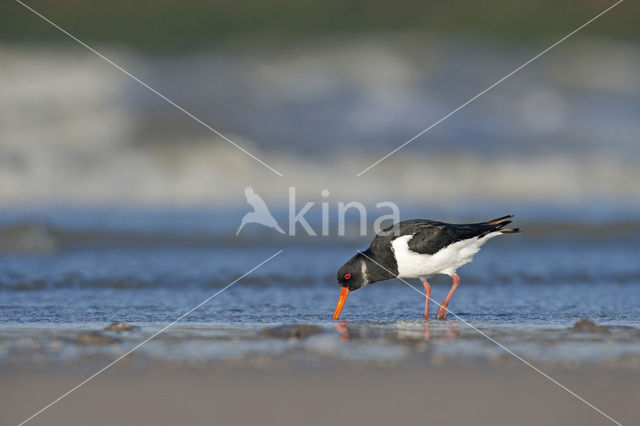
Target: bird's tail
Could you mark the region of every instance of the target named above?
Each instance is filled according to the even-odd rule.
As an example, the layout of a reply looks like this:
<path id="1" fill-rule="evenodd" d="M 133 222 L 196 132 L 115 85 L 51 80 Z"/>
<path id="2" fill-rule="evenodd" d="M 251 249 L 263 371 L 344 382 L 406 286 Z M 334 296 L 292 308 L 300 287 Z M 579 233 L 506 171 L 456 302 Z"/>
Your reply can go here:
<path id="1" fill-rule="evenodd" d="M 510 219 L 514 217 L 513 215 L 508 215 L 503 217 L 502 217 L 485 222 L 485 224 L 494 226 L 496 231 L 500 231 L 502 233 L 516 233 L 520 232 L 520 228 L 503 228 L 512 222 Z"/>

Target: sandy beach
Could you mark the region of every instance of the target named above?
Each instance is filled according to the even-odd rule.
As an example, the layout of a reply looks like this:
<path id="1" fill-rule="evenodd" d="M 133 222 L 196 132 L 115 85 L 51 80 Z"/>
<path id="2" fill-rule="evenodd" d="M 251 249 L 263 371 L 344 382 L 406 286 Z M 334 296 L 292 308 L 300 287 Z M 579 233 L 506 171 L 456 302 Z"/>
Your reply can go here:
<path id="1" fill-rule="evenodd" d="M 401 366 L 377 367 L 356 364 L 300 369 L 279 365 L 261 369 L 229 368 L 214 365 L 194 367 L 174 365 L 149 365 L 137 370 L 125 362 L 90 382 L 31 421 L 31 425 L 70 425 L 75 424 L 108 425 L 121 424 L 154 425 L 184 424 L 205 425 L 217 424 L 312 425 L 341 424 L 368 425 L 410 424 L 483 425 L 507 424 L 530 425 L 551 424 L 599 425 L 614 424 L 600 414 L 526 366 L 453 365 L 410 368 Z M 637 422 L 637 402 L 640 398 L 640 374 L 594 368 L 571 370 L 551 368 L 548 373 L 624 425 Z M 81 381 L 90 370 L 77 366 L 48 371 L 32 371 L 21 373 L 3 371 L 0 392 L 3 408 L 0 415 L 1 424 L 17 424 L 69 388 Z"/>

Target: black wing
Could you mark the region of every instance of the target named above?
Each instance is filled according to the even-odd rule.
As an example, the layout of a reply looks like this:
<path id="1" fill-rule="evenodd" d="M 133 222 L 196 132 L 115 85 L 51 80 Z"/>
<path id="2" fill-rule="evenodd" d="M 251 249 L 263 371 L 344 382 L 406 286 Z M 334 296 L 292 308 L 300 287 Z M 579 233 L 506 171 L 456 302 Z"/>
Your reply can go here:
<path id="1" fill-rule="evenodd" d="M 399 236 L 408 235 L 414 235 L 408 243 L 409 249 L 417 253 L 424 254 L 434 254 L 443 248 L 448 246 L 456 242 L 475 237 L 481 237 L 491 232 L 497 231 L 510 232 L 517 232 L 517 229 L 501 229 L 506 225 L 512 222 L 507 220 L 514 216 L 506 216 L 501 218 L 481 223 L 463 224 L 452 224 L 427 220 L 410 220 L 401 222 L 395 226 L 397 227 L 394 234 L 392 227 L 383 230 L 382 235 L 377 236 L 372 243 L 371 248 L 373 250 L 384 245 L 388 246 L 391 241 Z M 386 236 L 383 235 L 390 232 L 393 234 Z"/>

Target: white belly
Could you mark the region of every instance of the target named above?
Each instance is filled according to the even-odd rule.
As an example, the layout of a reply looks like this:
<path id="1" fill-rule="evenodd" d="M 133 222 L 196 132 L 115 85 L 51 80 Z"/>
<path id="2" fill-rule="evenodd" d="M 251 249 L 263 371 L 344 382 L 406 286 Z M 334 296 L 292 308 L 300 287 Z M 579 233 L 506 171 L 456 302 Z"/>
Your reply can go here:
<path id="1" fill-rule="evenodd" d="M 450 275 L 455 274 L 456 270 L 463 265 L 472 261 L 474 256 L 488 239 L 501 234 L 501 232 L 492 232 L 481 238 L 476 237 L 454 243 L 442 249 L 433 255 L 425 254 L 421 254 L 411 251 L 408 247 L 408 242 L 414 235 L 402 236 L 392 241 L 392 247 L 398 267 L 398 278 L 412 278 L 427 277 L 437 274 L 445 274 Z"/>

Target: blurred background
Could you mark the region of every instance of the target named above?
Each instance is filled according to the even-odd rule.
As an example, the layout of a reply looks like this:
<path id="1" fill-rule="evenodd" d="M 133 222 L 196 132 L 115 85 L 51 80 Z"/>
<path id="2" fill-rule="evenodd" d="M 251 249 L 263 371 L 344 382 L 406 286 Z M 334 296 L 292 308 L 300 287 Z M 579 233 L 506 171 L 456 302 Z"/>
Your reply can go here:
<path id="1" fill-rule="evenodd" d="M 474 205 L 499 205 L 522 214 L 521 206 L 546 204 L 571 210 L 579 219 L 609 213 L 611 218 L 638 213 L 639 188 L 640 32 L 639 5 L 624 3 L 359 178 L 354 175 L 612 4 L 607 1 L 442 2 L 294 1 L 167 1 L 113 2 L 60 0 L 53 3 L 33 0 L 31 6 L 284 174 L 282 179 L 57 30 L 17 2 L 3 2 L 0 9 L 0 203 L 3 208 L 31 206 L 228 208 L 245 205 L 242 187 L 250 184 L 271 203 L 286 202 L 287 187 L 295 184 L 301 197 L 319 201 L 321 189 L 328 188 L 336 200 L 391 201 L 451 213 L 455 204 L 458 217 Z"/>

